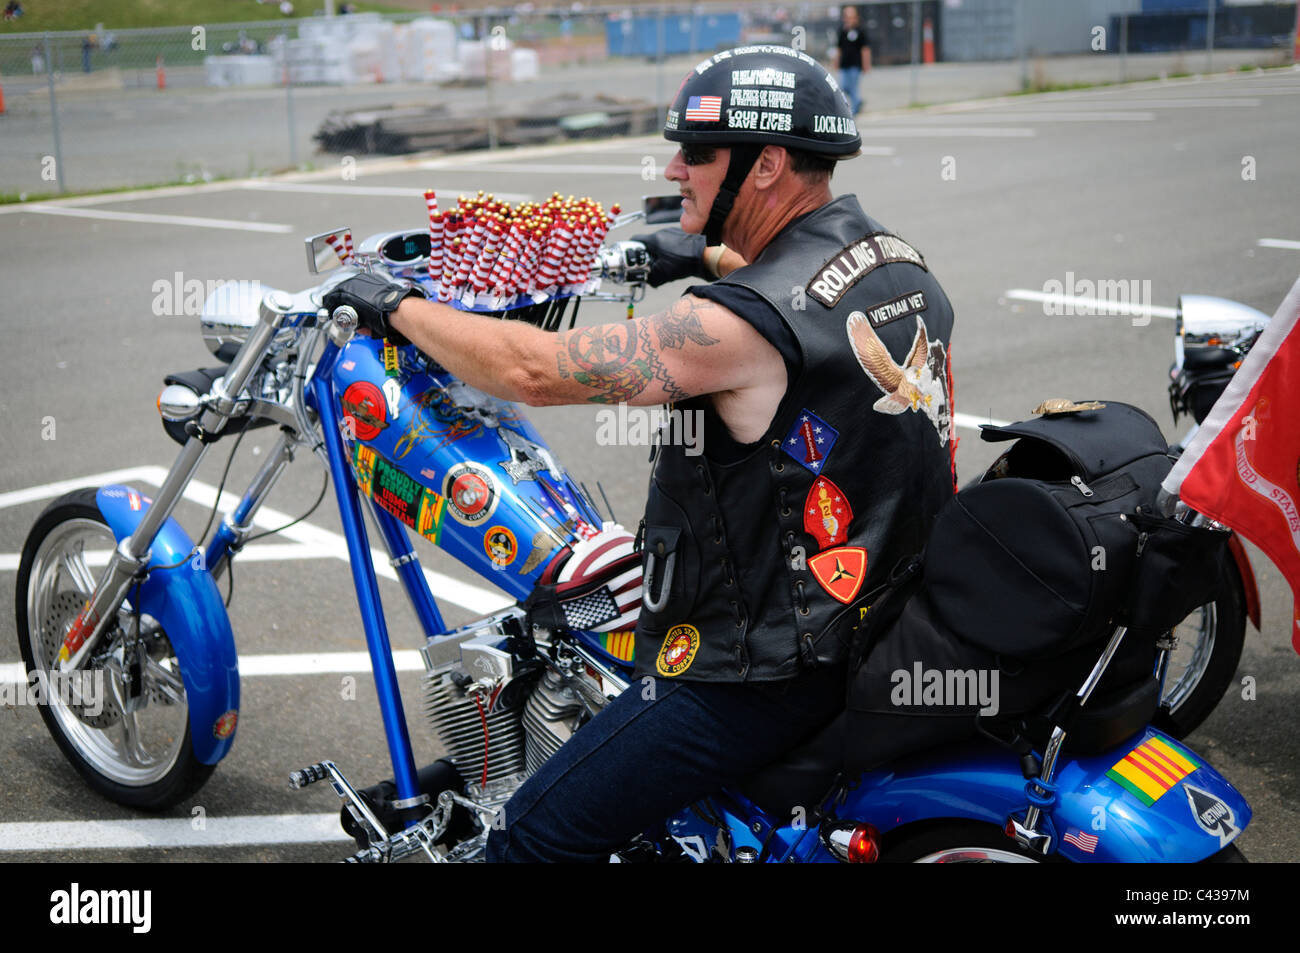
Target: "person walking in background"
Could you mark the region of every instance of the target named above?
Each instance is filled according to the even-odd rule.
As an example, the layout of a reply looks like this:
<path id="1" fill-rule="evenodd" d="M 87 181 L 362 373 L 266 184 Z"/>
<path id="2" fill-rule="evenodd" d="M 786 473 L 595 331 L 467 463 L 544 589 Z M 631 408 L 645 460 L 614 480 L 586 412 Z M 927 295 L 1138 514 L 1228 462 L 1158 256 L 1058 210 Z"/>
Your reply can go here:
<path id="1" fill-rule="evenodd" d="M 835 45 L 832 49 L 832 58 L 839 70 L 840 85 L 849 101 L 853 114 L 859 115 L 865 106 L 859 90 L 862 73 L 871 69 L 871 51 L 868 37 L 861 23 L 857 6 L 845 5 L 841 12 L 841 24 Z"/>

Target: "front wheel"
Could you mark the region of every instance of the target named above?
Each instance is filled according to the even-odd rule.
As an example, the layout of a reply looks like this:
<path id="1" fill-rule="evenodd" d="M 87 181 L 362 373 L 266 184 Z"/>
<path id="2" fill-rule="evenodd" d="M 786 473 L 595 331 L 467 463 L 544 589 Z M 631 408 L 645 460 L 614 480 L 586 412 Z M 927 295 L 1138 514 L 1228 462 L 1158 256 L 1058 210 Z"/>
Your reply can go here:
<path id="1" fill-rule="evenodd" d="M 57 659 L 69 630 L 90 597 L 117 541 L 97 505 L 95 489 L 83 489 L 65 495 L 45 509 L 30 532 L 21 556 L 15 600 L 18 641 L 30 685 L 41 692 L 40 714 L 63 753 L 94 790 L 117 803 L 144 810 L 162 810 L 192 795 L 208 778 L 216 766 L 199 763 L 192 749 L 186 691 L 171 643 L 156 620 L 136 610 L 129 596 L 79 673 L 61 672 Z"/>
<path id="2" fill-rule="evenodd" d="M 1235 675 L 1243 648 L 1246 624 L 1244 587 L 1235 561 L 1225 560 L 1220 597 L 1196 609 L 1173 630 L 1177 643 L 1169 658 L 1160 707 L 1152 721 L 1153 726 L 1177 739 L 1184 738 L 1204 721 L 1223 697 Z"/>

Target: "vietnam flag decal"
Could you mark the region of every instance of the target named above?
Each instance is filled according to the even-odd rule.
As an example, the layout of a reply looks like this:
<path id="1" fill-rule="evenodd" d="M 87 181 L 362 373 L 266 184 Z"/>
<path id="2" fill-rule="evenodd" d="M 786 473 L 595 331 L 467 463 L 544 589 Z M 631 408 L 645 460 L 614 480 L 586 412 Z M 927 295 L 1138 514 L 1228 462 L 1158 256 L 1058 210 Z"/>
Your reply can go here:
<path id="1" fill-rule="evenodd" d="M 1157 737 L 1151 737 L 1132 750 L 1106 773 L 1107 777 L 1117 782 L 1146 805 L 1150 806 L 1181 780 L 1198 768 L 1199 764 L 1181 749 Z"/>
<path id="2" fill-rule="evenodd" d="M 867 549 L 859 547 L 837 547 L 820 553 L 808 559 L 807 564 L 817 581 L 832 597 L 845 604 L 850 603 L 859 591 L 865 578 L 868 558 Z"/>
<path id="3" fill-rule="evenodd" d="M 1293 647 L 1300 653 L 1300 427 L 1296 426 L 1296 406 L 1300 396 L 1300 283 L 1296 282 L 1187 448 L 1162 485 L 1167 492 L 1174 493 L 1197 512 L 1231 527 L 1266 553 L 1289 583 L 1295 600 L 1291 633 Z"/>

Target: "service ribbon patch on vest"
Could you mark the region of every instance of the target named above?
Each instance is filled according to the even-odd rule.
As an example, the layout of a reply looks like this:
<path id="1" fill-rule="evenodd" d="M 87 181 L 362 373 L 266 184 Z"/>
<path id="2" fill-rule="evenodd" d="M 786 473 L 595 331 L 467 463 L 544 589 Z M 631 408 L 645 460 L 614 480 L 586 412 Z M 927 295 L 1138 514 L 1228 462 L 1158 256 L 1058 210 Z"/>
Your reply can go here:
<path id="1" fill-rule="evenodd" d="M 818 476 L 808 494 L 804 508 L 804 529 L 817 540 L 820 549 L 843 544 L 847 539 L 848 527 L 852 517 L 852 511 L 844 494 L 834 483 L 822 476 Z"/>
<path id="2" fill-rule="evenodd" d="M 859 547 L 839 547 L 819 553 L 808 560 L 807 565 L 817 581 L 832 597 L 845 604 L 850 603 L 859 591 L 865 578 L 868 559 L 867 549 Z"/>
<path id="3" fill-rule="evenodd" d="M 819 474 L 838 437 L 838 431 L 806 409 L 802 409 L 795 423 L 782 442 L 782 449 L 812 473 Z"/>
<path id="4" fill-rule="evenodd" d="M 847 246 L 825 263 L 806 285 L 807 293 L 828 308 L 833 308 L 848 290 L 872 271 L 884 264 L 903 262 L 915 265 L 928 271 L 923 258 L 918 251 L 898 237 L 887 233 L 869 234 Z"/>
<path id="5" fill-rule="evenodd" d="M 946 446 L 951 435 L 951 408 L 949 402 L 948 361 L 943 342 L 938 339 L 931 341 L 925 323 L 919 315 L 915 318 L 917 329 L 907 357 L 902 365 L 895 362 L 884 342 L 877 334 L 871 319 L 861 311 L 853 311 L 846 320 L 846 330 L 849 342 L 861 368 L 884 395 L 874 403 L 873 411 L 897 416 L 905 411 L 922 412 L 934 426 L 939 436 L 941 446 Z"/>
<path id="6" fill-rule="evenodd" d="M 668 677 L 676 676 L 687 670 L 694 660 L 700 644 L 700 634 L 694 626 L 683 624 L 670 627 L 656 659 L 656 667 L 659 674 Z"/>

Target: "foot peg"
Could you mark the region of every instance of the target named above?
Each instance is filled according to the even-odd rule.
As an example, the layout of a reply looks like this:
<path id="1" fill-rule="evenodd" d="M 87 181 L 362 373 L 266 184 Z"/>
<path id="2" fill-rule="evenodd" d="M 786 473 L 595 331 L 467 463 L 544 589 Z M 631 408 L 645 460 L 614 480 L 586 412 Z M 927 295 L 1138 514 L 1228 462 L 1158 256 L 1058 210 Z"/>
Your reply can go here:
<path id="1" fill-rule="evenodd" d="M 291 772 L 289 776 L 289 785 L 291 789 L 300 789 L 326 778 L 329 774 L 324 764 L 318 763 L 298 771 Z"/>

